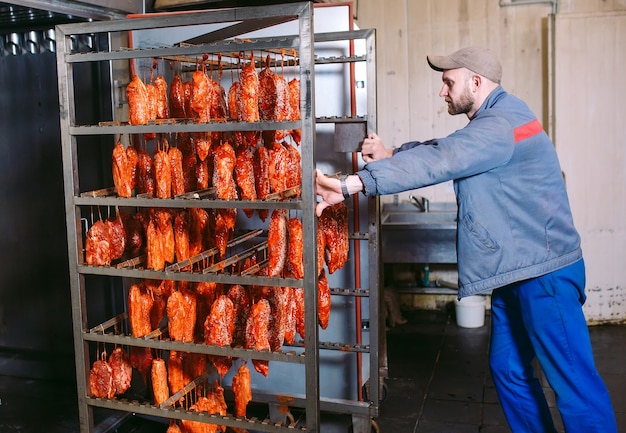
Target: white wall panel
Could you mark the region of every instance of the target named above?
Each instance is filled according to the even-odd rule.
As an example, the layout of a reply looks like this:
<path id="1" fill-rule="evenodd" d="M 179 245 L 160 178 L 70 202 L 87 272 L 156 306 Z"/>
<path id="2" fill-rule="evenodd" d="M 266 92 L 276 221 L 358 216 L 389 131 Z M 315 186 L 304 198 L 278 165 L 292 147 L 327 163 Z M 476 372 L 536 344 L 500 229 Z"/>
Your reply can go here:
<path id="1" fill-rule="evenodd" d="M 585 306 L 585 313 L 590 321 L 626 320 L 626 207 L 624 203 L 626 180 L 626 124 L 623 113 L 626 108 L 626 82 L 622 79 L 626 65 L 626 53 L 623 48 L 626 37 L 626 12 L 604 14 L 558 14 L 555 23 L 555 143 L 566 179 L 575 222 L 580 233 L 587 267 L 587 282 L 588 300 Z"/>

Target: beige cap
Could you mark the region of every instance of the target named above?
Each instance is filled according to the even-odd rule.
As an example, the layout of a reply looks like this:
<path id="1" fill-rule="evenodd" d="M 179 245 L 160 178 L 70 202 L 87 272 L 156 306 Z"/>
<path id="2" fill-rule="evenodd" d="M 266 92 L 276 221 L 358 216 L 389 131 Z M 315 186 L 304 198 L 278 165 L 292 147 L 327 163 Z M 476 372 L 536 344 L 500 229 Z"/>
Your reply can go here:
<path id="1" fill-rule="evenodd" d="M 485 77 L 494 82 L 500 84 L 502 73 L 501 65 L 498 59 L 492 52 L 487 49 L 479 47 L 465 47 L 447 56 L 427 56 L 427 60 L 431 68 L 438 71 L 442 71 L 450 69 L 455 69 L 463 67 Z"/>

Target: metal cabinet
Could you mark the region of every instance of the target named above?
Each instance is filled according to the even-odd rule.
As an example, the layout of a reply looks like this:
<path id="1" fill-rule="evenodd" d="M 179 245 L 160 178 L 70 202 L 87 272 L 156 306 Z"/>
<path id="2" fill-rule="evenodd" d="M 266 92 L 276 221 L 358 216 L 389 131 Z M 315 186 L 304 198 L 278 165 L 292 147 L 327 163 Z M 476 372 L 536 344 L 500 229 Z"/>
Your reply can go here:
<path id="1" fill-rule="evenodd" d="M 355 246 L 365 243 L 367 266 L 353 268 L 357 279 L 366 268 L 369 288 L 331 287 L 333 298 L 350 299 L 354 305 L 366 299 L 369 342 L 322 342 L 318 325 L 317 220 L 313 211 L 315 203 L 314 174 L 318 153 L 316 142 L 318 123 L 340 124 L 353 122 L 375 128 L 374 31 L 353 31 L 313 35 L 313 7 L 310 2 L 284 5 L 226 9 L 149 16 L 115 21 L 60 25 L 56 31 L 58 80 L 71 296 L 81 432 L 93 432 L 95 427 L 94 409 L 172 420 L 193 420 L 234 428 L 273 432 L 297 430 L 311 432 L 321 431 L 321 412 L 352 414 L 354 431 L 369 430 L 369 423 L 378 413 L 384 368 L 379 357 L 381 337 L 378 261 L 379 232 L 377 199 L 354 199 L 355 227 L 363 220 L 368 230 L 353 230 L 350 237 Z M 120 102 L 121 86 L 116 75 L 121 65 L 136 62 L 166 61 L 192 64 L 207 55 L 235 59 L 243 52 L 268 53 L 275 56 L 293 52 L 293 70 L 300 80 L 300 120 L 278 122 L 243 122 L 231 120 L 201 123 L 168 119 L 141 125 L 130 125 L 125 118 L 102 119 L 96 124 L 79 124 L 81 108 L 76 101 L 77 65 L 96 65 L 111 74 L 113 100 Z M 210 193 L 199 191 L 164 199 L 138 194 L 123 198 L 108 184 L 94 186 L 80 169 L 81 146 L 100 146 L 103 171 L 110 170 L 110 150 L 120 137 L 136 138 L 148 134 L 291 130 L 301 130 L 300 145 L 302 180 L 299 196 L 276 194 L 265 200 L 220 200 Z M 161 270 L 148 269 L 142 257 L 127 257 L 108 266 L 90 266 L 85 261 L 85 237 L 94 221 L 119 209 L 143 210 L 152 208 L 266 210 L 285 209 L 298 215 L 303 222 L 304 275 L 302 279 L 264 276 L 239 270 L 237 264 L 266 232 L 267 226 L 243 227 L 229 245 L 228 256 L 189 271 L 180 263 L 174 263 Z M 219 347 L 198 342 L 186 343 L 169 339 L 161 326 L 142 338 L 133 337 L 128 331 L 127 293 L 130 283 L 139 280 L 162 280 L 193 283 L 208 282 L 230 285 L 304 288 L 306 334 L 303 340 L 275 351 L 258 351 L 236 347 Z M 174 351 L 231 357 L 237 359 L 272 361 L 270 369 L 284 365 L 299 365 L 304 393 L 289 392 L 289 388 L 272 391 L 271 377 L 262 388 L 253 386 L 253 402 L 268 405 L 270 411 L 267 416 L 249 418 L 208 414 L 191 411 L 177 404 L 179 396 L 212 382 L 214 373 L 208 371 L 163 404 L 155 405 L 149 395 L 144 398 L 129 397 L 97 398 L 89 395 L 89 371 L 102 352 L 118 346 L 147 348 L 158 354 Z M 315 80 L 316 64 L 366 62 L 372 97 L 368 97 L 368 115 L 359 117 L 315 119 Z M 75 45 L 84 36 L 99 35 L 110 41 L 123 40 L 129 32 L 152 29 L 173 32 L 206 25 L 212 26 L 192 43 L 131 49 Z M 356 355 L 357 369 L 349 368 L 345 375 L 360 374 L 365 380 L 366 397 L 357 391 L 358 398 L 326 398 L 320 390 L 324 375 L 320 352 Z M 367 49 L 366 55 L 334 58 L 315 58 L 316 41 L 353 41 L 357 39 L 365 40 Z M 107 285 L 118 299 L 117 306 L 105 319 L 88 317 L 96 285 Z M 289 21 L 297 22 L 298 34 L 284 36 L 240 39 L 239 34 Z M 303 418 L 295 420 L 284 416 L 286 407 L 303 410 Z M 199 263 L 209 263 L 210 251 L 195 259 Z M 222 381 L 229 397 L 228 381 Z M 368 371 L 362 372 L 361 365 L 368 365 Z M 355 331 L 361 335 L 360 321 Z M 363 363 L 362 356 L 367 356 L 369 363 Z"/>

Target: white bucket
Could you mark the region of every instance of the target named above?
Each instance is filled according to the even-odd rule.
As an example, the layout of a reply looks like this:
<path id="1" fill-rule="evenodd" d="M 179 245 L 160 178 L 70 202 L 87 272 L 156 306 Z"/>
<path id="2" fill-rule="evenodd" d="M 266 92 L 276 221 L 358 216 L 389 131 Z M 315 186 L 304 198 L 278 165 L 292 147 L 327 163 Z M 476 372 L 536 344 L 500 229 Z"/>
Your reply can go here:
<path id="1" fill-rule="evenodd" d="M 455 307 L 457 326 L 465 328 L 476 328 L 484 326 L 485 316 L 485 310 L 486 300 L 484 296 L 476 295 L 462 298 L 461 300 L 455 299 Z"/>

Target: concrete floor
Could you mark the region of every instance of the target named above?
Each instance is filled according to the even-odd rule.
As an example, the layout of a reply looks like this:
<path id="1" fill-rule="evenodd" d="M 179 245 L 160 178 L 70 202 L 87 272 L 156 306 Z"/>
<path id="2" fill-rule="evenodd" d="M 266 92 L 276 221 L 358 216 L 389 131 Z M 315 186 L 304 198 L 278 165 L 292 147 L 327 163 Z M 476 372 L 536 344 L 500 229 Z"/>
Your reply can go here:
<path id="1" fill-rule="evenodd" d="M 388 393 L 380 408 L 380 416 L 375 420 L 381 433 L 502 433 L 509 432 L 489 375 L 487 360 L 489 325 L 476 329 L 458 328 L 452 315 L 442 311 L 436 312 L 420 311 L 406 315 L 409 323 L 391 329 L 388 334 L 389 377 L 386 382 Z M 39 433 L 74 433 L 79 431 L 75 387 L 71 384 L 50 382 L 0 375 L 0 432 Z M 620 431 L 626 431 L 626 326 L 606 325 L 590 327 L 590 331 L 598 368 L 606 383 L 612 398 Z M 164 432 L 168 426 L 138 417 L 132 417 L 113 429 L 101 424 L 99 431 L 112 431 L 118 433 L 132 433 Z M 349 420 L 322 414 L 322 433 L 349 432 Z M 96 421 L 111 420 L 110 413 L 96 411 Z M 547 389 L 549 401 L 553 402 L 551 391 Z M 558 413 L 554 409 L 555 417 L 559 426 Z"/>

